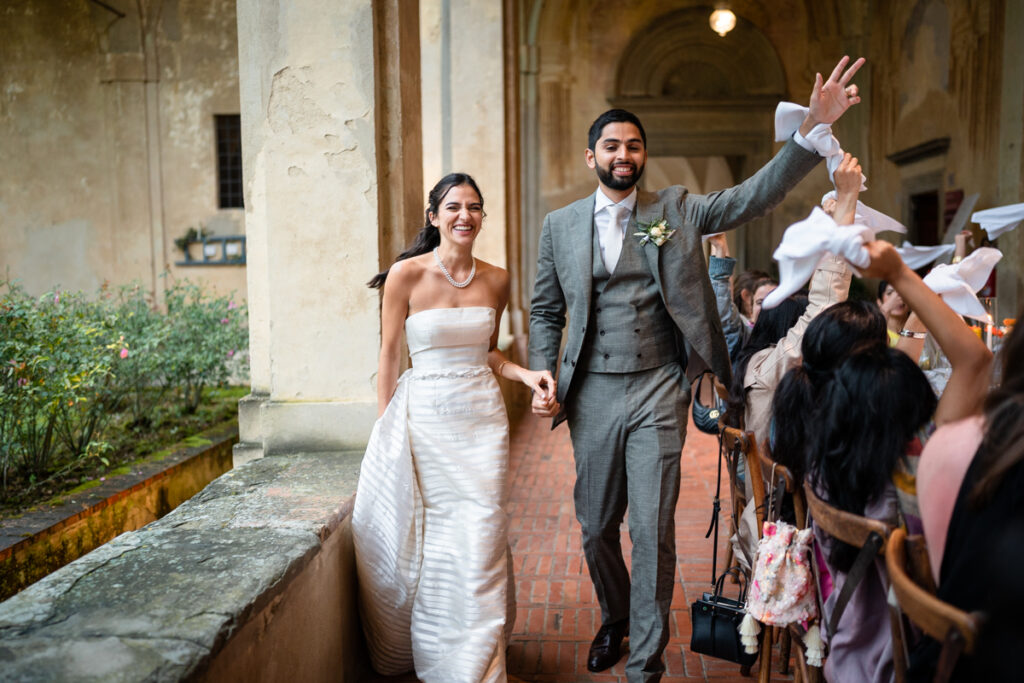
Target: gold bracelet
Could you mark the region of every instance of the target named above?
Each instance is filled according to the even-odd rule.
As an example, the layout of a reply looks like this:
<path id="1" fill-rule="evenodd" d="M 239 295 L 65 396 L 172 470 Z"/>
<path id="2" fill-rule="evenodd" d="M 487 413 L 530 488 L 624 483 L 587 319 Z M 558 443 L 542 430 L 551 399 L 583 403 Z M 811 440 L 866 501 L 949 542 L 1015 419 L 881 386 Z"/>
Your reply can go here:
<path id="1" fill-rule="evenodd" d="M 954 256 L 951 261 L 952 264 L 956 264 L 962 261 L 964 257 L 958 256 Z"/>
<path id="2" fill-rule="evenodd" d="M 499 377 L 503 377 L 502 373 L 503 367 L 507 364 L 511 362 L 512 361 L 507 360 L 503 360 L 499 365 L 495 374 Z"/>

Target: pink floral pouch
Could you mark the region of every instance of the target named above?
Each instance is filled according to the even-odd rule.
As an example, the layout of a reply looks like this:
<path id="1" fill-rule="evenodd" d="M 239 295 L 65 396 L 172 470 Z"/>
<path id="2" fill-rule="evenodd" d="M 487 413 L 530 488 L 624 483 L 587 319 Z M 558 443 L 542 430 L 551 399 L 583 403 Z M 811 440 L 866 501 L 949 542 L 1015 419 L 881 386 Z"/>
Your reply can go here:
<path id="1" fill-rule="evenodd" d="M 818 616 L 815 581 L 811 565 L 811 548 L 813 533 L 811 529 L 798 530 L 794 526 L 782 521 L 764 521 L 763 536 L 759 542 L 756 562 L 752 575 L 746 608 L 748 613 L 763 624 L 783 626 L 793 623 L 800 623 L 806 628 L 808 623 Z"/>

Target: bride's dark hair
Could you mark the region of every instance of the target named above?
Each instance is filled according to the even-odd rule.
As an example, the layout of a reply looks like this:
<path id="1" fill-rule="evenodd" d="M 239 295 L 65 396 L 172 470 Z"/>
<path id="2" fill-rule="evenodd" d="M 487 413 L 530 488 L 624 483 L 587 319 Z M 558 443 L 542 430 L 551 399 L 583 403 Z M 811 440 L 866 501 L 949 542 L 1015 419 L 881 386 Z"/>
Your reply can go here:
<path id="1" fill-rule="evenodd" d="M 469 185 L 477 194 L 483 206 L 483 196 L 473 178 L 469 174 L 455 172 L 444 176 L 432 189 L 428 195 L 428 205 L 425 211 L 425 223 L 411 245 L 396 258 L 396 262 L 410 258 L 431 251 L 440 244 L 440 236 L 438 228 L 431 224 L 431 215 L 437 215 L 441 202 L 452 188 L 462 185 Z M 391 267 L 375 275 L 367 284 L 371 288 L 379 288 L 383 286 Z"/>

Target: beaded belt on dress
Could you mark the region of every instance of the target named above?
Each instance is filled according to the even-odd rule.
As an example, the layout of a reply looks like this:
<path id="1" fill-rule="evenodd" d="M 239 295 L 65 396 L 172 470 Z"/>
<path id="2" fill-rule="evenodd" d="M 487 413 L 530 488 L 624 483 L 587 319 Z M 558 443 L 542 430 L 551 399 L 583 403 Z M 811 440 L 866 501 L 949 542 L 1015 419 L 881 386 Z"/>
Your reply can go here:
<path id="1" fill-rule="evenodd" d="M 493 370 L 488 366 L 485 365 L 481 366 L 477 366 L 447 369 L 434 369 L 418 371 L 414 368 L 410 371 L 410 378 L 417 380 L 454 379 L 476 377 L 491 374 Z"/>

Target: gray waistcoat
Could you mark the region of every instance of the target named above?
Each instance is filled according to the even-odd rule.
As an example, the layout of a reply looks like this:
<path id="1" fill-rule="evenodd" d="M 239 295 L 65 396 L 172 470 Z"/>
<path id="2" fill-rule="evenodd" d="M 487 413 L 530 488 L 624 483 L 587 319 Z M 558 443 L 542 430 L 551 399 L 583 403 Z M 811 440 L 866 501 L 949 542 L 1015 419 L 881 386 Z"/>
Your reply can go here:
<path id="1" fill-rule="evenodd" d="M 676 341 L 676 329 L 665 307 L 642 247 L 629 228 L 613 274 L 609 275 L 603 263 L 595 228 L 593 240 L 593 287 L 591 323 L 585 348 L 591 349 L 584 366 L 589 372 L 616 373 L 635 372 L 654 368 L 679 359 Z"/>

